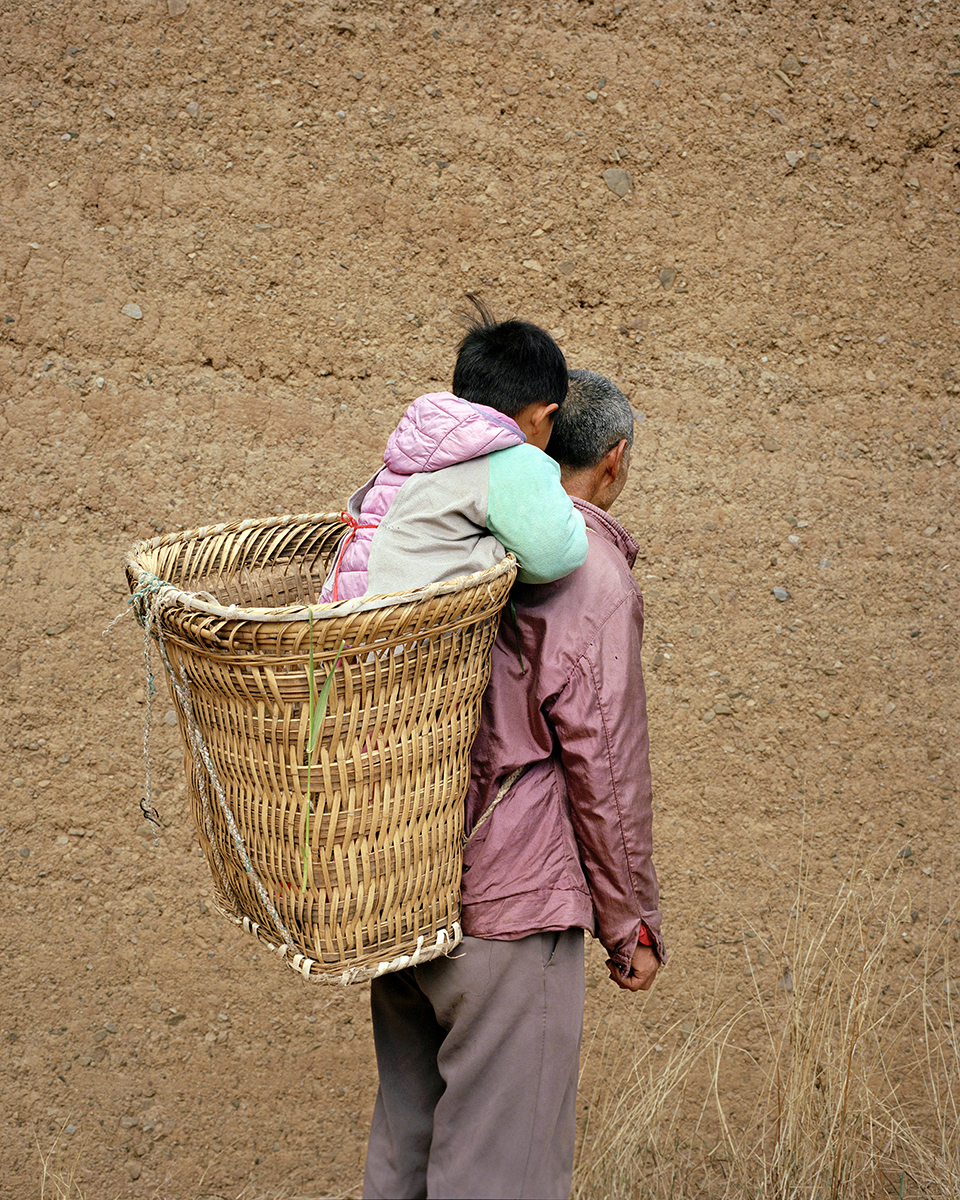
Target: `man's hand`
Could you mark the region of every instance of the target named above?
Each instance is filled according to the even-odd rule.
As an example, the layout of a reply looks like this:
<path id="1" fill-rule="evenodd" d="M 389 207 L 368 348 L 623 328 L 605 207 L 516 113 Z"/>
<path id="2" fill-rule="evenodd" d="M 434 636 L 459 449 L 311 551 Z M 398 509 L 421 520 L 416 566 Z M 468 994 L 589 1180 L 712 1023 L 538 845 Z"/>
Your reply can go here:
<path id="1" fill-rule="evenodd" d="M 609 959 L 607 964 L 611 979 L 620 989 L 632 991 L 648 990 L 653 984 L 660 962 L 655 952 L 651 947 L 639 945 L 632 956 L 629 971 L 625 973 Z"/>

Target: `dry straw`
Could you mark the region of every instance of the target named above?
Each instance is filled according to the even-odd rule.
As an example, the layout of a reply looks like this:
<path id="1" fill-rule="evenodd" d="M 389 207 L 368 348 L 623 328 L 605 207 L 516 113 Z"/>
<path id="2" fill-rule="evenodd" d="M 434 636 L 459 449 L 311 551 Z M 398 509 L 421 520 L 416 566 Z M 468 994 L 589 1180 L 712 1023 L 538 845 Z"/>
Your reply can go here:
<path id="1" fill-rule="evenodd" d="M 955 1200 L 960 1194 L 960 1057 L 954 1036 L 956 979 L 950 979 L 957 911 L 921 923 L 905 877 L 857 868 L 836 893 L 819 894 L 809 881 L 801 882 L 785 929 L 775 938 L 746 938 L 744 959 L 718 976 L 708 997 L 682 997 L 671 1021 L 648 1009 L 633 1054 L 617 1034 L 596 1041 L 587 1057 L 587 1072 L 599 1078 L 579 1156 L 574 1194 L 577 1200 L 667 1200 L 881 1200 Z M 753 990 L 737 991 L 744 986 L 744 965 Z"/>
<path id="2" fill-rule="evenodd" d="M 337 514 L 288 516 L 220 525 L 152 539 L 134 546 L 125 563 L 136 614 L 158 647 L 167 674 L 184 744 L 193 813 L 221 911 L 261 938 L 306 978 L 353 983 L 447 952 L 460 941 L 459 910 L 463 802 L 491 647 L 516 569 L 512 558 L 482 573 L 410 592 L 317 606 L 315 599 L 344 526 Z"/>

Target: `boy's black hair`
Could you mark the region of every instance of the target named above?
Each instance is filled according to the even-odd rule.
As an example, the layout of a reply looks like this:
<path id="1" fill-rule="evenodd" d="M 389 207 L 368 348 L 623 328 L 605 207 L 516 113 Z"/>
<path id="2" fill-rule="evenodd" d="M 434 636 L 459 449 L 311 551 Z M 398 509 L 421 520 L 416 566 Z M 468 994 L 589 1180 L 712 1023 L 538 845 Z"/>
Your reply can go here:
<path id="1" fill-rule="evenodd" d="M 622 440 L 626 439 L 628 448 L 632 446 L 634 435 L 634 413 L 625 396 L 610 380 L 594 372 L 576 369 L 569 372 L 570 389 L 566 404 L 555 416 L 547 451 L 562 467 L 575 471 L 596 466 L 604 456 Z"/>
<path id="2" fill-rule="evenodd" d="M 540 402 L 561 405 L 566 397 L 568 385 L 568 369 L 562 352 L 552 337 L 544 330 L 530 323 L 516 320 L 496 322 L 487 307 L 475 296 L 467 295 L 477 312 L 476 318 L 471 316 L 468 332 L 459 345 L 451 390 L 458 396 L 473 403 L 486 405 L 514 418 L 529 405 Z"/>

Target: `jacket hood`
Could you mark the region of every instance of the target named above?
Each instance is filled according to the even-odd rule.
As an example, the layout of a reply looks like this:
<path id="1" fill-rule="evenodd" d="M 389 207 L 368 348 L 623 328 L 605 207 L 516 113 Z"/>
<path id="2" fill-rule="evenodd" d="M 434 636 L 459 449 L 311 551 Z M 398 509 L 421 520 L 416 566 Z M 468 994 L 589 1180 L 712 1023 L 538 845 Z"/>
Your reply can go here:
<path id="1" fill-rule="evenodd" d="M 622 552 L 632 570 L 638 554 L 639 545 L 631 535 L 614 519 L 607 513 L 586 501 L 573 496 L 573 505 L 584 517 L 587 527 L 603 535 Z"/>
<path id="2" fill-rule="evenodd" d="M 525 442 L 525 436 L 512 419 L 489 407 L 470 403 L 447 392 L 424 394 L 412 403 L 389 438 L 384 455 L 384 463 L 391 470 L 404 476 L 417 472 L 432 472 Z"/>

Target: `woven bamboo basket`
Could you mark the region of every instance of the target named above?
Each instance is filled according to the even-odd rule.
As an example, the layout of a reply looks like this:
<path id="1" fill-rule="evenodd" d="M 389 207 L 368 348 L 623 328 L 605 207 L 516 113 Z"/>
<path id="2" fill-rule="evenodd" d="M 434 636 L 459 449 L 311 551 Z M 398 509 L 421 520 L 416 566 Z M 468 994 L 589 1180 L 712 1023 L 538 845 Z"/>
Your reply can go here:
<path id="1" fill-rule="evenodd" d="M 464 798 L 469 778 L 469 758 L 489 669 L 489 653 L 517 567 L 512 557 L 483 572 L 409 593 L 368 597 L 327 606 L 314 604 L 332 554 L 345 528 L 337 514 L 276 517 L 208 527 L 141 542 L 128 554 L 125 565 L 135 613 L 161 653 L 182 736 L 193 816 L 221 912 L 256 935 L 307 979 L 352 983 L 448 953 L 460 941 L 459 906 Z M 333 673 L 323 709 L 322 686 Z M 310 751 L 312 715 L 316 740 Z"/>

